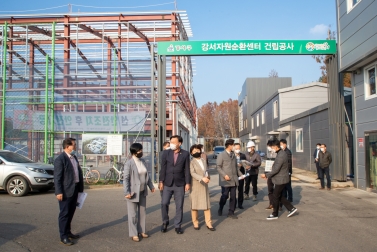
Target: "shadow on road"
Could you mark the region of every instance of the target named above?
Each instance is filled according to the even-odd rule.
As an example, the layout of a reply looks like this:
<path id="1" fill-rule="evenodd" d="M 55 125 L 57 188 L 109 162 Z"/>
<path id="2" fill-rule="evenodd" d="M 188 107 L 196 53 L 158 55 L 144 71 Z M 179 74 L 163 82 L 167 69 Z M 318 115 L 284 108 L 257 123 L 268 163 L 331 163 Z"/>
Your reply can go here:
<path id="1" fill-rule="evenodd" d="M 0 239 L 0 247 L 8 241 L 11 241 L 35 229 L 36 227 L 32 225 L 19 223 L 0 223 Z"/>

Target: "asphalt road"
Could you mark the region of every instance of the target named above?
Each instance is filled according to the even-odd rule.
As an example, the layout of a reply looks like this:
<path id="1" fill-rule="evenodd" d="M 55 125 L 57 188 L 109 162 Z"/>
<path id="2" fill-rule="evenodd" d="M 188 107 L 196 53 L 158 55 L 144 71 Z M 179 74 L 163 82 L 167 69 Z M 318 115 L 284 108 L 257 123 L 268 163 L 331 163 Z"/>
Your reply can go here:
<path id="1" fill-rule="evenodd" d="M 21 198 L 12 197 L 4 192 L 0 192 L 0 251 L 376 251 L 377 221 L 377 195 L 354 189 L 340 189 L 329 191 L 320 191 L 315 185 L 298 182 L 293 182 L 294 194 L 294 204 L 299 210 L 297 215 L 287 219 L 287 210 L 282 211 L 278 220 L 267 221 L 266 218 L 270 212 L 265 210 L 268 204 L 266 182 L 259 178 L 259 199 L 256 203 L 250 200 L 244 202 L 245 210 L 237 209 L 238 220 L 229 219 L 225 216 L 217 217 L 218 203 L 220 195 L 217 172 L 211 169 L 212 179 L 210 183 L 213 226 L 218 230 L 211 232 L 205 226 L 202 213 L 200 213 L 201 228 L 198 232 L 192 228 L 190 209 L 190 201 L 186 193 L 183 222 L 184 235 L 177 235 L 174 231 L 174 226 L 170 225 L 167 233 L 160 233 L 161 218 L 159 193 L 149 194 L 147 201 L 147 229 L 150 237 L 137 243 L 130 240 L 128 234 L 127 211 L 121 187 L 91 189 L 87 191 L 88 197 L 82 210 L 77 210 L 73 220 L 72 231 L 82 236 L 70 248 L 60 244 L 57 222 L 58 214 L 58 205 L 53 192 L 45 193 L 33 193 Z M 170 208 L 171 223 L 173 223 L 175 209 L 173 199 Z"/>

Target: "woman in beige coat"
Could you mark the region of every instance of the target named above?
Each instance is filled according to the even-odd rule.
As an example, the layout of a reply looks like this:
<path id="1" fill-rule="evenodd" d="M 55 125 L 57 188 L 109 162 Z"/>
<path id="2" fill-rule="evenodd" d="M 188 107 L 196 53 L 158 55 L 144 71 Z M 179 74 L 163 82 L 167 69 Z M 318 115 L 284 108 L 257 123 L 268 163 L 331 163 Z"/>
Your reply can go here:
<path id="1" fill-rule="evenodd" d="M 190 172 L 192 179 L 191 184 L 191 188 L 190 192 L 192 221 L 194 226 L 195 231 L 200 229 L 199 225 L 198 216 L 198 210 L 204 210 L 205 220 L 208 230 L 215 231 L 212 225 L 210 207 L 210 201 L 208 185 L 210 177 L 207 171 L 207 165 L 205 161 L 201 157 L 201 149 L 199 145 L 194 145 L 190 147 L 190 152 L 193 157 L 190 163 Z"/>

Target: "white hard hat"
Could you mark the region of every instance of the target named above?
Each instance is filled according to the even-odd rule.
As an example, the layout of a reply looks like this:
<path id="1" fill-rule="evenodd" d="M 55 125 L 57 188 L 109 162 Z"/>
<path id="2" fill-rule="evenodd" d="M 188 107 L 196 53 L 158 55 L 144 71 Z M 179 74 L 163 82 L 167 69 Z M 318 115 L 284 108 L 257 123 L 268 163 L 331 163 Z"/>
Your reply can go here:
<path id="1" fill-rule="evenodd" d="M 247 148 L 254 147 L 255 147 L 255 143 L 253 141 L 249 141 L 247 144 Z"/>

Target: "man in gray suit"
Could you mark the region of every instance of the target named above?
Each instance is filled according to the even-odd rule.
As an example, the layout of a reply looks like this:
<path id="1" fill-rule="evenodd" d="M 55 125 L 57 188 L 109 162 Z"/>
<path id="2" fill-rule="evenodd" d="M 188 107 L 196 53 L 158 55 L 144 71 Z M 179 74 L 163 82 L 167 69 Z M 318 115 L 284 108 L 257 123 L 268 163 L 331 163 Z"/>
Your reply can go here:
<path id="1" fill-rule="evenodd" d="M 219 204 L 220 206 L 218 211 L 218 215 L 221 216 L 222 214 L 223 208 L 230 194 L 230 198 L 228 216 L 233 219 L 239 219 L 234 213 L 236 205 L 236 191 L 239 184 L 238 177 L 240 176 L 244 180 L 244 176 L 237 166 L 237 160 L 233 151 L 234 143 L 234 139 L 228 139 L 225 143 L 225 151 L 219 154 L 217 160 L 217 170 L 219 174 L 219 184 L 222 188 L 222 193 Z"/>
<path id="2" fill-rule="evenodd" d="M 190 167 L 190 156 L 189 152 L 181 149 L 183 141 L 182 137 L 178 135 L 170 136 L 170 149 L 163 152 L 161 159 L 161 167 L 159 179 L 159 189 L 163 191 L 162 196 L 161 208 L 163 224 L 161 228 L 161 232 L 165 233 L 169 224 L 169 206 L 172 195 L 174 194 L 174 200 L 176 205 L 175 230 L 177 234 L 184 234 L 181 228 L 183 213 L 183 207 L 185 191 L 189 191 L 191 182 Z"/>
<path id="3" fill-rule="evenodd" d="M 289 171 L 288 158 L 287 153 L 280 149 L 280 140 L 271 140 L 271 146 L 272 150 L 277 154 L 272 168 L 271 172 L 261 175 L 262 178 L 271 178 L 273 183 L 275 186 L 273 193 L 273 213 L 267 217 L 267 220 L 271 220 L 278 219 L 279 203 L 280 201 L 288 210 L 288 217 L 292 216 L 298 210 L 284 197 L 282 197 L 282 192 L 286 185 L 289 181 Z"/>

